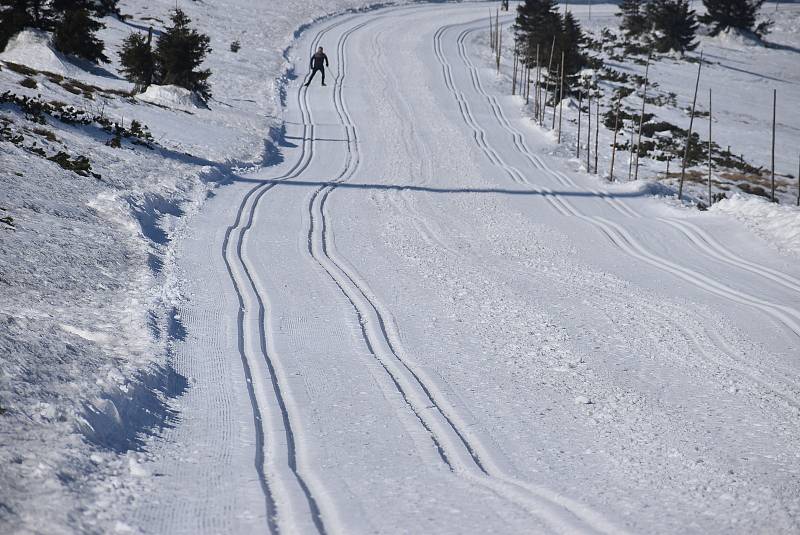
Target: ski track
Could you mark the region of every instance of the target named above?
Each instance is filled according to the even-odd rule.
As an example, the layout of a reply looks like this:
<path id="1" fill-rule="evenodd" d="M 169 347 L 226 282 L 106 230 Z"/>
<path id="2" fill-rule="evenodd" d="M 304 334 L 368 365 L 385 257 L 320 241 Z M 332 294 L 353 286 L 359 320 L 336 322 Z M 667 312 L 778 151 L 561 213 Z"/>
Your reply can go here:
<path id="1" fill-rule="evenodd" d="M 352 305 L 359 319 L 364 340 L 371 354 L 378 360 L 409 407 L 431 437 L 444 463 L 457 475 L 464 476 L 515 503 L 542 519 L 558 532 L 594 531 L 604 533 L 622 533 L 619 529 L 595 511 L 549 489 L 514 479 L 495 457 L 495 453 L 475 436 L 468 437 L 462 429 L 467 427 L 452 406 L 448 404 L 434 382 L 408 360 L 402 357 L 399 348 L 399 333 L 393 332 L 394 322 L 387 322 L 388 313 L 377 299 L 364 280 L 336 254 L 330 245 L 333 241 L 327 224 L 325 203 L 336 188 L 336 184 L 319 187 L 309 202 L 309 252 L 331 278 Z M 346 182 L 358 169 L 359 157 L 357 131 L 342 97 L 342 76 L 333 92 L 334 104 L 347 136 L 348 154 L 345 167 L 334 183 Z M 340 42 L 339 53 L 340 65 L 345 65 L 343 46 Z"/>
<path id="2" fill-rule="evenodd" d="M 766 278 L 800 295 L 800 280 L 790 275 L 763 265 L 748 261 L 731 252 L 706 232 L 690 222 L 679 219 L 660 217 L 656 219 L 679 230 L 700 253 L 719 262 Z M 473 88 L 486 99 L 496 120 L 510 135 L 515 148 L 536 168 L 544 171 L 556 179 L 560 184 L 577 190 L 582 189 L 565 174 L 552 169 L 537 155 L 530 150 L 520 132 L 513 127 L 506 117 L 496 97 L 488 93 L 483 87 L 478 70 L 470 58 L 466 48 L 466 39 L 479 29 L 471 28 L 461 32 L 457 38 L 460 57 L 469 71 Z M 796 322 L 781 313 L 783 308 L 729 288 L 717 291 L 705 286 L 700 286 L 708 291 L 735 301 L 753 306 L 774 317 L 791 329 L 794 334 L 800 336 Z M 734 350 L 719 337 L 715 337 L 718 348 L 736 363 L 733 367 L 742 374 L 770 390 L 792 406 L 800 405 L 796 398 L 773 384 L 756 377 L 763 373 L 734 355 Z M 614 244 L 619 246 L 617 241 L 607 231 L 606 223 L 615 226 L 624 237 L 628 236 L 621 227 L 605 219 L 585 216 L 566 201 L 561 200 L 572 215 L 589 222 L 601 230 Z M 594 193 L 624 217 L 643 218 L 641 214 L 628 205 L 605 192 L 589 188 L 590 192 Z M 646 252 L 642 246 L 635 247 L 649 259 L 637 257 L 657 267 L 666 260 Z M 675 326 L 687 335 L 687 339 L 709 358 L 709 353 L 702 348 L 697 339 L 676 322 L 672 321 Z M 684 275 L 669 271 L 687 281 L 700 285 L 692 279 L 699 278 L 709 281 L 706 277 L 684 269 Z M 781 376 L 782 380 L 789 382 L 795 389 L 800 389 L 800 385 Z M 798 317 L 796 309 L 788 309 L 788 313 L 794 318 Z M 651 307 L 651 312 L 658 313 L 656 309 Z M 543 190 L 555 195 L 550 189 Z M 709 359 L 719 363 L 719 359 Z"/>
<path id="3" fill-rule="evenodd" d="M 396 321 L 355 269 L 336 252 L 326 204 L 341 183 L 347 182 L 358 170 L 361 162 L 357 129 L 346 106 L 343 90 L 347 69 L 346 41 L 355 32 L 380 17 L 373 17 L 344 31 L 338 39 L 336 52 L 339 68 L 333 87 L 333 105 L 346 135 L 347 153 L 344 168 L 332 182 L 316 188 L 308 203 L 307 251 L 348 300 L 358 319 L 363 342 L 385 374 L 381 387 L 395 389 L 434 445 L 441 461 L 451 472 L 485 488 L 533 514 L 557 532 L 620 533 L 624 532 L 595 510 L 547 488 L 514 478 L 508 465 L 488 440 L 470 427 L 462 409 L 448 401 L 438 381 L 404 354 Z M 337 526 L 335 510 L 317 476 L 303 468 L 303 448 L 294 437 L 298 410 L 287 396 L 286 379 L 267 328 L 268 298 L 255 280 L 246 253 L 246 235 L 253 225 L 261 199 L 279 182 L 300 177 L 314 158 L 315 126 L 306 91 L 300 84 L 296 99 L 303 121 L 303 136 L 298 159 L 284 175 L 251 188 L 243 198 L 234 223 L 226 230 L 222 255 L 239 299 L 238 344 L 252 407 L 256 438 L 255 466 L 264 496 L 269 532 L 277 533 L 305 526 L 300 518 L 309 516 L 317 533 L 324 534 Z M 766 313 L 800 337 L 800 311 L 764 300 L 647 251 L 621 224 L 602 217 L 585 215 L 552 189 L 532 185 L 523 172 L 506 162 L 490 143 L 487 134 L 476 119 L 466 98 L 457 86 L 442 44 L 445 34 L 453 28 L 483 24 L 483 18 L 471 22 L 441 26 L 434 35 L 433 52 L 440 63 L 445 85 L 455 99 L 462 118 L 472 131 L 474 141 L 490 162 L 505 172 L 515 184 L 540 194 L 558 214 L 583 220 L 607 237 L 621 252 L 686 281 L 710 293 Z M 800 280 L 785 273 L 742 259 L 695 225 L 675 218 L 658 219 L 681 232 L 701 253 L 717 261 L 758 275 L 800 294 Z M 479 72 L 467 54 L 466 40 L 477 28 L 466 28 L 456 38 L 459 56 L 468 70 L 473 90 L 485 98 L 496 121 L 510 134 L 514 148 L 535 167 L 549 175 L 563 186 L 580 189 L 566 174 L 554 170 L 529 149 L 521 133 L 511 125 L 495 96 L 484 90 Z M 762 379 L 730 348 L 719 348 L 734 361 L 737 370 L 797 407 L 796 397 Z M 637 211 L 609 194 L 589 189 L 625 218 L 642 218 Z M 414 208 L 413 223 L 425 239 L 460 255 L 442 241 Z M 320 30 L 310 44 L 312 52 L 325 34 L 355 18 L 350 16 Z M 714 361 L 694 334 L 678 325 L 687 340 Z M 407 154 L 426 152 L 416 140 L 413 150 L 405 139 L 417 139 L 412 133 L 403 137 Z M 285 451 L 269 447 L 267 438 L 285 437 Z M 397 115 L 410 115 L 410 107 L 397 90 L 397 98 L 404 110 Z M 429 164 L 422 165 L 421 176 L 430 176 Z M 374 65 L 386 75 L 379 57 Z M 292 477 L 281 473 L 284 462 Z M 407 208 L 414 203 L 401 194 Z"/>
<path id="4" fill-rule="evenodd" d="M 268 349 L 268 337 L 265 330 L 266 302 L 259 292 L 243 252 L 247 231 L 251 229 L 259 201 L 276 183 L 272 182 L 254 186 L 245 196 L 239 209 L 236 220 L 228 229 L 223 244 L 223 256 L 240 303 L 238 319 L 239 333 L 239 349 L 253 409 L 256 440 L 255 466 L 265 496 L 268 525 L 271 534 L 280 532 L 278 505 L 264 467 L 265 464 L 280 466 L 280 461 L 274 458 L 269 460 L 262 421 L 262 407 L 271 407 L 270 399 L 274 398 L 280 409 L 281 430 L 275 421 L 277 415 L 272 414 L 268 419 L 272 421 L 272 437 L 285 435 L 287 464 L 305 499 L 316 531 L 324 535 L 326 530 L 319 507 L 298 467 L 296 445 L 290 414 L 281 386 L 273 355 Z M 303 88 L 301 84 L 297 93 L 297 103 L 303 117 L 303 133 L 299 157 L 290 170 L 274 180 L 280 181 L 298 177 L 308 168 L 313 157 L 313 144 L 314 126 Z M 257 302 L 258 316 L 259 357 L 249 356 L 246 347 L 247 332 L 245 315 L 253 298 Z M 311 54 L 325 34 L 350 20 L 347 18 L 336 22 L 317 32 L 310 46 Z M 251 372 L 258 357 L 268 367 L 268 374 Z M 230 249 L 231 237 L 235 231 L 238 235 L 234 253 Z M 261 382 L 267 374 L 271 383 L 268 387 Z M 245 211 L 248 215 L 246 225 L 240 228 Z M 286 518 L 298 518 L 295 514 L 282 515 Z M 284 488 L 284 495 L 291 493 Z M 296 503 L 288 509 L 297 508 Z"/>
<path id="5" fill-rule="evenodd" d="M 702 274 L 649 252 L 620 225 L 605 218 L 588 216 L 577 210 L 572 204 L 549 189 L 532 186 L 531 190 L 548 195 L 548 200 L 558 199 L 560 213 L 581 219 L 603 233 L 620 251 L 680 278 L 713 294 L 756 309 L 768 315 L 790 330 L 794 336 L 800 337 L 800 313 L 792 307 L 775 304 L 730 287 Z M 763 276 L 795 292 L 800 289 L 796 278 L 768 267 L 741 259 L 693 224 L 678 219 L 657 218 L 661 221 L 679 230 L 704 255 L 727 265 Z M 465 44 L 466 37 L 479 29 L 471 28 L 461 32 L 457 38 L 460 57 L 469 71 L 473 89 L 486 99 L 495 119 L 511 136 L 515 149 L 524 155 L 534 167 L 544 171 L 558 181 L 561 185 L 579 189 L 576 183 L 564 174 L 553 170 L 527 147 L 521 134 L 511 126 L 495 97 L 484 91 L 477 69 L 469 58 Z M 444 26 L 435 36 L 434 48 L 441 63 L 446 84 L 458 103 L 465 122 L 473 129 L 477 143 L 492 163 L 500 167 L 518 184 L 522 175 L 514 168 L 506 164 L 487 143 L 485 133 L 465 111 L 463 94 L 458 91 L 452 76 L 452 68 L 444 57 L 441 46 L 442 36 L 447 30 L 476 23 L 469 22 Z M 761 373 L 736 355 L 726 344 L 718 345 L 720 350 L 729 356 L 735 363 L 734 368 L 768 389 L 791 405 L 797 406 L 798 402 L 795 397 L 770 382 L 757 378 Z M 643 217 L 631 207 L 605 193 L 590 189 L 624 217 Z M 699 348 L 696 339 L 689 337 L 690 342 Z M 707 357 L 709 352 L 700 350 Z"/>
<path id="6" fill-rule="evenodd" d="M 383 319 L 388 315 L 365 283 L 330 248 L 332 239 L 326 217 L 325 202 L 336 188 L 335 184 L 322 186 L 315 191 L 309 203 L 310 223 L 308 237 L 309 253 L 327 273 L 349 301 L 357 314 L 366 346 L 388 375 L 392 383 L 432 440 L 444 464 L 457 476 L 465 477 L 516 504 L 542 520 L 558 533 L 584 532 L 617 533 L 623 532 L 592 509 L 546 488 L 514 479 L 495 457 L 495 453 L 472 433 L 468 439 L 462 428 L 467 426 L 431 380 L 402 357 L 397 348 L 399 333 L 388 334 L 394 324 Z M 326 525 L 316 500 L 297 465 L 295 440 L 291 422 L 291 402 L 285 399 L 274 354 L 269 351 L 268 335 L 265 331 L 265 299 L 258 290 L 242 248 L 247 231 L 251 228 L 260 199 L 277 184 L 271 183 L 254 187 L 245 197 L 236 220 L 225 240 L 226 252 L 231 233 L 241 225 L 242 213 L 248 211 L 247 223 L 239 233 L 236 258 L 241 268 L 226 260 L 243 309 L 240 313 L 240 335 L 244 329 L 248 299 L 241 290 L 245 284 L 258 304 L 260 350 L 268 368 L 273 395 L 278 402 L 288 450 L 288 464 L 307 501 L 317 532 L 326 533 Z M 364 22 L 341 34 L 336 50 L 342 74 L 336 78 L 333 91 L 334 104 L 347 138 L 348 154 L 344 169 L 333 182 L 345 182 L 358 170 L 359 160 L 357 131 L 343 100 L 343 81 L 346 74 L 345 44 L 350 34 L 368 24 Z M 276 180 L 287 180 L 300 176 L 313 158 L 314 124 L 302 85 L 297 99 L 305 122 L 301 156 L 290 171 Z M 283 516 L 265 475 L 259 471 L 269 510 L 277 519 L 270 522 L 270 530 L 277 533 Z M 259 406 L 268 403 L 266 394 L 257 392 L 266 388 L 257 381 L 252 394 L 255 418 L 258 423 Z M 251 361 L 243 349 L 243 360 L 249 386 L 254 375 L 250 370 Z M 341 21 L 319 32 L 311 48 L 312 52 L 324 33 L 346 21 Z M 264 432 L 257 423 L 260 444 L 264 444 Z M 247 335 L 240 336 L 240 347 L 245 345 Z M 267 455 L 257 452 L 256 464 Z"/>

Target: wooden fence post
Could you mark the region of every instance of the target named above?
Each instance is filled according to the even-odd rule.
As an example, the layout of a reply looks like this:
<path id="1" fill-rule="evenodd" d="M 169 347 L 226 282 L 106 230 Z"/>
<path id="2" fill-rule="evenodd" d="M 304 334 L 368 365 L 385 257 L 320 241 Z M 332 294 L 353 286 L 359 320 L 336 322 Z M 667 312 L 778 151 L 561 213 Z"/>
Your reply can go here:
<path id="1" fill-rule="evenodd" d="M 772 137 L 771 164 L 771 199 L 773 203 L 776 202 L 775 191 L 775 149 L 776 127 L 776 112 L 777 94 L 777 90 L 774 88 L 773 97 L 773 114 Z"/>
<path id="2" fill-rule="evenodd" d="M 515 44 L 513 60 L 512 79 L 512 96 L 516 95 L 517 70 L 518 58 L 518 52 L 517 45 Z"/>
<path id="3" fill-rule="evenodd" d="M 561 69 L 560 91 L 559 94 L 559 115 L 558 138 L 558 143 L 561 144 L 562 128 L 563 109 L 564 93 L 564 80 L 565 72 L 564 74 L 565 60 L 565 54 L 562 50 Z"/>
<path id="4" fill-rule="evenodd" d="M 708 191 L 709 207 L 713 203 L 712 196 L 712 90 L 713 89 L 709 88 L 709 129 L 708 152 Z"/>
<path id="5" fill-rule="evenodd" d="M 612 183 L 614 180 L 614 169 L 617 139 L 619 124 L 619 111 L 621 100 L 621 94 L 619 92 L 615 109 L 615 118 L 614 135 L 612 149 L 612 156 L 610 168 L 610 175 L 609 179 Z"/>
<path id="6" fill-rule="evenodd" d="M 592 96 L 590 90 L 587 95 L 588 109 L 588 117 L 587 140 L 587 151 L 586 153 L 587 173 L 591 173 L 590 157 L 591 149 L 591 129 L 592 123 L 591 102 Z"/>
<path id="7" fill-rule="evenodd" d="M 599 146 L 599 140 L 600 118 L 600 99 L 599 96 L 596 100 L 596 119 L 595 142 L 595 152 L 594 157 L 595 163 L 595 169 L 594 173 L 599 174 L 598 168 Z"/>
<path id="8" fill-rule="evenodd" d="M 694 98 L 691 113 L 689 129 L 687 134 L 687 138 L 680 179 L 678 196 L 679 200 L 682 199 L 682 193 L 689 153 L 691 142 L 693 124 L 696 106 L 697 95 L 699 87 L 700 76 L 702 65 L 703 52 L 701 52 L 698 68 Z"/>
<path id="9" fill-rule="evenodd" d="M 546 84 L 545 95 L 545 100 L 543 104 L 542 117 L 542 124 L 544 124 L 547 102 L 549 94 L 550 83 L 549 82 Z M 552 42 L 551 52 L 549 61 L 547 75 L 550 79 L 552 68 L 552 62 L 554 53 L 555 41 L 555 35 Z"/>
<path id="10" fill-rule="evenodd" d="M 649 67 L 652 56 L 652 50 L 648 56 L 646 67 L 645 79 L 642 100 L 642 106 L 640 119 L 638 133 L 636 157 L 636 165 L 634 177 L 634 180 L 638 180 L 638 176 L 641 140 L 643 126 L 647 92 L 649 77 Z"/>
<path id="11" fill-rule="evenodd" d="M 576 145 L 576 158 L 580 158 L 580 151 L 581 129 L 582 107 L 583 90 L 579 90 L 579 100 L 578 121 L 578 125 Z"/>

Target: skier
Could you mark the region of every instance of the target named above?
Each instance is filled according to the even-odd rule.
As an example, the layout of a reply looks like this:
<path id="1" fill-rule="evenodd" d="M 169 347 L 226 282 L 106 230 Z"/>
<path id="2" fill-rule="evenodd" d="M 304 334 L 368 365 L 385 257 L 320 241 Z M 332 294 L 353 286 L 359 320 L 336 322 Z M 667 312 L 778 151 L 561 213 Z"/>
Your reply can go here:
<path id="1" fill-rule="evenodd" d="M 323 51 L 323 47 L 319 47 L 316 53 L 311 57 L 310 66 L 312 70 L 310 77 L 304 86 L 308 87 L 313 79 L 317 71 L 321 72 L 322 80 L 322 86 L 325 86 L 325 72 L 324 67 L 329 65 L 327 55 Z"/>

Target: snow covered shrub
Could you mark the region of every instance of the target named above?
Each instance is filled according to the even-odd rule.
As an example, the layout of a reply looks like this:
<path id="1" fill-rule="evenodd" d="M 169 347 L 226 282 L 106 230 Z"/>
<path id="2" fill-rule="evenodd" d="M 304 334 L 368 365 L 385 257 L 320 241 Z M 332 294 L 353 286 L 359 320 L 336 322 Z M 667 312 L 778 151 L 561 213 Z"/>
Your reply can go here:
<path id="1" fill-rule="evenodd" d="M 38 86 L 36 80 L 30 77 L 27 77 L 22 80 L 18 83 L 22 86 L 31 89 L 36 89 Z"/>

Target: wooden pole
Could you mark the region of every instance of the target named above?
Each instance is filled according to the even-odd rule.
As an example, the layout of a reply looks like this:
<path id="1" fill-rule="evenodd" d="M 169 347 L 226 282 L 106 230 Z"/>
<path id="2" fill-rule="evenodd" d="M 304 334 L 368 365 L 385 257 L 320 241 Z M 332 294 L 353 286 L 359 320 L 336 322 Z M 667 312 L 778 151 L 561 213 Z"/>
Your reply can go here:
<path id="1" fill-rule="evenodd" d="M 540 107 L 539 98 L 539 73 L 540 51 L 540 46 L 537 42 L 536 57 L 536 69 L 537 67 L 536 82 L 534 100 L 534 110 L 536 115 L 537 123 L 539 118 L 539 105 Z"/>
<path id="2" fill-rule="evenodd" d="M 582 108 L 582 104 L 583 92 L 581 89 L 579 92 L 579 99 L 578 122 L 578 127 L 576 145 L 576 158 L 580 158 L 580 150 L 581 130 Z"/>
<path id="3" fill-rule="evenodd" d="M 489 25 L 489 34 L 490 48 L 493 52 L 495 48 L 494 45 L 494 42 L 495 44 L 494 37 L 493 18 L 490 10 Z"/>
<path id="4" fill-rule="evenodd" d="M 596 117 L 595 144 L 595 152 L 594 157 L 595 169 L 594 173 L 599 175 L 598 168 L 599 144 L 600 111 L 600 98 L 596 98 L 596 109 L 597 113 Z"/>
<path id="5" fill-rule="evenodd" d="M 799 162 L 798 169 L 798 193 L 796 206 L 800 206 L 800 164 Z M 800 163 L 800 159 L 799 157 L 799 161 Z"/>
<path id="6" fill-rule="evenodd" d="M 558 143 L 561 144 L 562 126 L 563 111 L 564 91 L 564 79 L 565 75 L 564 71 L 565 65 L 565 54 L 562 50 L 561 68 L 561 72 L 560 91 L 559 95 L 560 99 L 559 106 L 559 115 L 558 138 Z"/>
<path id="7" fill-rule="evenodd" d="M 526 84 L 526 104 L 529 103 L 530 90 L 531 78 L 531 70 L 530 66 L 527 67 Z"/>
<path id="8" fill-rule="evenodd" d="M 536 94 L 535 96 L 536 104 L 537 122 L 541 125 L 541 109 L 542 105 L 541 96 L 541 74 L 540 51 L 540 46 L 541 45 L 537 44 L 537 62 L 536 66 L 537 70 L 536 79 Z"/>
<path id="9" fill-rule="evenodd" d="M 543 104 L 542 117 L 542 123 L 544 123 L 547 103 L 549 92 L 550 83 L 549 82 L 546 84 L 545 95 L 545 100 Z M 552 68 L 552 62 L 554 53 L 555 41 L 555 35 L 552 42 L 551 52 L 549 61 L 547 75 L 550 79 Z"/>
<path id="10" fill-rule="evenodd" d="M 709 207 L 712 203 L 712 132 L 712 90 L 713 89 L 709 88 L 709 129 L 708 152 L 708 193 Z"/>
<path id="11" fill-rule="evenodd" d="M 701 51 L 700 60 L 698 66 L 698 71 L 696 80 L 696 84 L 691 114 L 690 121 L 685 150 L 682 166 L 679 187 L 678 198 L 682 200 L 682 193 L 685 176 L 686 167 L 688 162 L 689 151 L 691 142 L 693 123 L 695 113 L 698 89 L 699 89 L 700 73 L 701 73 L 703 53 Z"/>
<path id="12" fill-rule="evenodd" d="M 644 117 L 649 76 L 649 66 L 652 56 L 652 52 L 649 53 L 646 67 L 645 80 L 642 98 L 642 106 L 640 119 L 638 133 L 636 157 L 636 165 L 635 169 L 634 180 L 638 180 L 638 176 L 640 152 L 641 141 Z"/>
<path id="13" fill-rule="evenodd" d="M 666 173 L 665 178 L 669 179 L 669 171 L 671 160 L 671 156 L 668 156 L 667 160 Z"/>
<path id="14" fill-rule="evenodd" d="M 517 70 L 518 56 L 517 46 L 515 46 L 513 59 L 512 78 L 512 96 L 516 95 Z"/>
<path id="15" fill-rule="evenodd" d="M 558 88 L 554 83 L 553 94 L 553 110 L 551 130 L 555 131 L 557 110 L 557 100 L 558 100 L 556 92 Z M 556 78 L 560 77 L 559 76 L 558 69 L 556 73 Z"/>
<path id="16" fill-rule="evenodd" d="M 497 45 L 496 60 L 497 70 L 498 75 L 500 71 L 500 64 L 502 48 L 502 28 L 499 23 L 499 13 L 498 11 L 497 32 L 498 40 Z"/>
<path id="17" fill-rule="evenodd" d="M 633 171 L 634 147 L 634 138 L 635 132 L 632 128 L 630 131 L 630 142 L 631 148 L 630 146 L 629 161 L 629 170 L 627 180 L 631 182 Z"/>
<path id="18" fill-rule="evenodd" d="M 777 90 L 774 88 L 773 97 L 773 115 L 772 138 L 771 163 L 771 198 L 772 202 L 776 202 L 775 191 L 775 151 L 776 129 L 776 116 L 777 94 Z"/>
<path id="19" fill-rule="evenodd" d="M 614 180 L 614 169 L 617 139 L 619 123 L 619 111 L 621 100 L 621 94 L 619 92 L 615 109 L 615 118 L 614 135 L 612 149 L 612 156 L 610 168 L 610 175 L 609 179 L 612 183 Z"/>
<path id="20" fill-rule="evenodd" d="M 592 96 L 590 90 L 587 95 L 588 109 L 588 120 L 587 137 L 587 141 L 586 162 L 587 172 L 591 172 L 590 158 L 591 146 L 591 131 L 592 123 L 591 102 Z"/>

